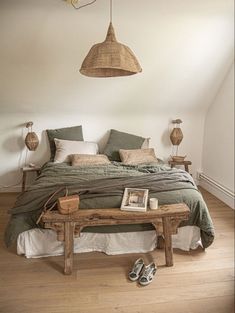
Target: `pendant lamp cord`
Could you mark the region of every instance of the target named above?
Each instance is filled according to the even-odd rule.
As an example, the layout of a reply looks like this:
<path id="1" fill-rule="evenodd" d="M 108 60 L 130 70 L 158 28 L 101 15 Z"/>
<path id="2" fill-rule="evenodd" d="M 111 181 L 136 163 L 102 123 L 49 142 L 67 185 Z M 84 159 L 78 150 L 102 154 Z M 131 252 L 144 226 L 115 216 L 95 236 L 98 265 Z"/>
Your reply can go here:
<path id="1" fill-rule="evenodd" d="M 94 0 L 86 4 L 82 5 L 78 7 L 76 7 L 74 3 L 78 2 L 76 0 L 72 0 L 71 2 L 72 6 L 76 9 L 80 9 L 84 7 L 88 6 L 96 2 L 96 0 Z"/>
<path id="2" fill-rule="evenodd" d="M 110 0 L 110 21 L 112 24 L 112 0 Z"/>
<path id="3" fill-rule="evenodd" d="M 94 0 L 86 4 L 82 5 L 78 7 L 75 6 L 75 2 L 76 4 L 77 0 L 72 0 L 71 3 L 73 7 L 77 10 L 78 9 L 80 9 L 87 6 L 91 5 L 97 1 L 95 0 Z M 112 0 L 110 0 L 110 21 L 112 24 Z"/>

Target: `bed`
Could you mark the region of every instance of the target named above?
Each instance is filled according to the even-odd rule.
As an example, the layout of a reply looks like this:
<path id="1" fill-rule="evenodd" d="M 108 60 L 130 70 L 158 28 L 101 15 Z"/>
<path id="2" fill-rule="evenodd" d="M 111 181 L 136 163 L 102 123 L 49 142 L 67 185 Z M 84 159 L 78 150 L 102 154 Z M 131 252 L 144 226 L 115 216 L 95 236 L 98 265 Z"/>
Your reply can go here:
<path id="1" fill-rule="evenodd" d="M 205 248 L 209 247 L 214 239 L 214 227 L 206 205 L 191 176 L 183 170 L 171 168 L 160 162 L 153 164 L 129 165 L 114 161 L 109 164 L 85 166 L 72 166 L 67 163 L 57 163 L 49 162 L 44 165 L 40 175 L 29 189 L 19 196 L 14 207 L 9 210 L 11 216 L 5 232 L 5 242 L 7 247 L 17 240 L 17 254 L 23 254 L 27 257 L 39 257 L 64 254 L 62 243 L 56 240 L 56 234 L 53 230 L 43 229 L 43 225 L 37 225 L 36 222 L 43 209 L 45 203 L 54 192 L 58 191 L 49 204 L 53 204 L 58 197 L 64 196 L 66 187 L 69 195 L 76 194 L 80 196 L 80 209 L 89 208 L 120 208 L 125 187 L 149 189 L 149 197 L 158 197 L 159 205 L 184 202 L 190 207 L 190 216 L 188 221 L 183 221 L 180 225 L 178 234 L 173 236 L 173 247 L 185 250 L 194 249 L 201 245 Z M 124 225 L 89 227 L 85 228 L 80 237 L 75 239 L 74 253 L 82 252 L 101 251 L 110 254 L 146 252 L 156 248 L 156 234 L 151 224 L 143 224 L 141 225 Z"/>

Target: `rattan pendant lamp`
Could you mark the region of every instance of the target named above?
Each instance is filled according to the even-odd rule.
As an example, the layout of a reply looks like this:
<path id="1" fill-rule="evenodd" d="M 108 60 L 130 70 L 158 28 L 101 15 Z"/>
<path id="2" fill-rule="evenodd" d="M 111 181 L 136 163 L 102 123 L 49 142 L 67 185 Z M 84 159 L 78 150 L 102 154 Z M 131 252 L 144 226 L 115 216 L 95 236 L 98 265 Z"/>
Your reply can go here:
<path id="1" fill-rule="evenodd" d="M 129 47 L 120 43 L 116 39 L 114 29 L 112 23 L 112 0 L 110 0 L 110 22 L 106 38 L 103 42 L 93 45 L 88 54 L 85 58 L 81 66 L 80 73 L 86 76 L 93 77 L 109 77 L 126 76 L 133 75 L 142 71 L 141 67 L 138 61 L 133 53 Z"/>

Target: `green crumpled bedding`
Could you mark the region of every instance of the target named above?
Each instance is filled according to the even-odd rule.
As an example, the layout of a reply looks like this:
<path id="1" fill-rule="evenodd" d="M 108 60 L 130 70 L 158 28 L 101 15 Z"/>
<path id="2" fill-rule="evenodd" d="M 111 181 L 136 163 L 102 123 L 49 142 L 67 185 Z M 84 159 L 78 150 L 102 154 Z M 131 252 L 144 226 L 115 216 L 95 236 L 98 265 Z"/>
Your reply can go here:
<path id="1" fill-rule="evenodd" d="M 101 208 L 120 207 L 123 194 L 124 188 L 128 187 L 149 189 L 149 196 L 158 198 L 160 204 L 167 204 L 184 202 L 190 207 L 190 216 L 188 221 L 183 221 L 179 226 L 194 225 L 200 228 L 203 247 L 207 247 L 213 242 L 214 236 L 214 231 L 213 224 L 206 205 L 201 195 L 189 174 L 182 170 L 176 169 L 171 169 L 167 166 L 157 163 L 153 165 L 126 166 L 121 163 L 113 162 L 108 165 L 73 167 L 65 163 L 61 163 L 57 164 L 49 162 L 43 168 L 41 174 L 30 188 L 18 197 L 14 207 L 9 210 L 11 217 L 5 232 L 5 242 L 7 246 L 11 245 L 17 238 L 21 232 L 37 227 L 36 221 L 41 212 L 46 201 L 55 191 L 61 188 L 61 191 L 52 199 L 51 203 L 65 194 L 65 187 L 67 187 L 70 194 L 79 194 L 80 198 L 80 209 L 87 208 Z M 114 232 L 121 232 L 140 231 L 153 229 L 152 224 L 142 224 L 138 225 L 123 225 L 88 227 L 82 231 L 111 233 Z"/>

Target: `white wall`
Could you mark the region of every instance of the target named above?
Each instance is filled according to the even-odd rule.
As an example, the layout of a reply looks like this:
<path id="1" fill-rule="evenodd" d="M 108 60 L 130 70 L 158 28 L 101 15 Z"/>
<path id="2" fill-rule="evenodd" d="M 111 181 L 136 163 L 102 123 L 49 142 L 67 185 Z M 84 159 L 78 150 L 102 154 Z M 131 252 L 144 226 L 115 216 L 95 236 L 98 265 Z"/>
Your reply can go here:
<path id="1" fill-rule="evenodd" d="M 234 193 L 234 63 L 228 73 L 215 99 L 209 108 L 206 116 L 205 123 L 202 166 L 203 173 Z M 234 207 L 234 199 L 227 200 L 221 195 L 212 189 L 208 190 L 214 193 L 224 201 Z M 209 187 L 202 182 L 202 185 L 208 189 Z"/>
<path id="2" fill-rule="evenodd" d="M 29 161 L 36 162 L 41 164 L 48 159 L 48 146 L 43 129 L 83 124 L 85 140 L 101 141 L 101 147 L 105 142 L 105 135 L 108 129 L 113 128 L 152 138 L 151 142 L 160 157 L 167 158 L 171 153 L 169 137 L 169 126 L 172 119 L 181 118 L 184 137 L 179 149 L 180 154 L 186 154 L 193 163 L 192 173 L 201 168 L 204 117 L 208 107 L 214 98 L 233 59 L 233 0 L 199 0 L 195 1 L 181 0 L 150 0 L 146 1 L 124 0 L 114 1 L 113 22 L 118 40 L 127 45 L 134 51 L 144 71 L 140 74 L 129 77 L 102 79 L 88 78 L 79 74 L 78 70 L 91 45 L 104 39 L 109 21 L 109 1 L 98 0 L 92 5 L 81 10 L 75 10 L 64 1 L 56 0 L 2 0 L 0 4 L 0 136 L 0 185 L 10 185 L 18 182 L 20 175 L 17 168 L 24 164 L 24 150 L 23 139 L 25 135 L 25 124 L 30 120 L 34 121 L 34 128 L 42 139 L 38 151 L 29 154 Z"/>
<path id="3" fill-rule="evenodd" d="M 53 115 L 37 114 L 15 114 L 5 114 L 1 116 L 0 134 L 1 156 L 1 163 L 0 168 L 1 172 L 0 185 L 8 185 L 20 181 L 21 176 L 19 168 L 24 165 L 26 153 L 26 149 L 24 145 L 24 138 L 27 131 L 24 124 L 31 119 L 34 121 L 34 128 L 40 139 L 40 144 L 38 148 L 35 152 L 28 152 L 27 162 L 42 164 L 49 159 L 49 148 L 47 138 L 44 129 L 79 125 L 83 125 L 84 140 L 99 142 L 101 152 L 107 140 L 107 131 L 112 127 L 117 129 L 146 137 L 151 137 L 151 146 L 155 148 L 157 156 L 166 160 L 170 156 L 172 147 L 169 138 L 172 124 L 169 122 L 178 115 L 165 114 L 156 116 L 147 114 L 139 115 L 120 115 L 115 116 L 109 115 L 86 115 L 56 114 L 55 119 Z M 200 156 L 202 152 L 203 125 L 204 121 L 200 115 L 191 116 L 187 114 L 180 115 L 184 121 L 182 128 L 185 136 L 179 149 L 181 155 L 187 154 L 189 159 L 193 162 L 192 170 L 195 174 L 196 169 L 200 168 L 201 164 Z M 191 139 L 196 131 L 198 134 L 198 139 L 192 147 Z M 19 188 L 12 187 L 7 190 L 18 190 Z"/>

